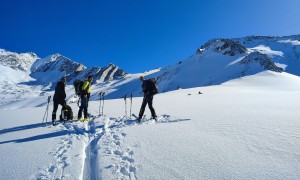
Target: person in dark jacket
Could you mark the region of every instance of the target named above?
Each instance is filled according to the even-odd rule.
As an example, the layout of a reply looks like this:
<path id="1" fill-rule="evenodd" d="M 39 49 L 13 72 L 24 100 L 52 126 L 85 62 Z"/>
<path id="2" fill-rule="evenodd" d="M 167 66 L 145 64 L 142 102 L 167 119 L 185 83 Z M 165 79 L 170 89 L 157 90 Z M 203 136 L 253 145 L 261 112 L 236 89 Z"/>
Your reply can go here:
<path id="1" fill-rule="evenodd" d="M 53 104 L 54 104 L 53 108 L 52 117 L 52 122 L 54 126 L 55 124 L 56 116 L 57 108 L 58 110 L 58 105 L 61 105 L 63 110 L 63 111 L 67 111 L 65 99 L 66 99 L 65 87 L 66 85 L 66 77 L 62 77 L 61 79 L 62 80 L 58 82 L 55 88 L 55 91 L 53 99 Z"/>
<path id="2" fill-rule="evenodd" d="M 89 75 L 87 80 L 85 81 L 84 82 L 82 86 L 81 104 L 81 105 L 79 109 L 78 116 L 78 120 L 82 120 L 87 121 L 89 120 L 88 115 L 88 104 L 90 96 L 91 91 L 92 89 L 92 85 L 93 77 L 90 75 Z M 82 117 L 82 112 L 84 109 L 84 120 Z"/>
<path id="3" fill-rule="evenodd" d="M 144 96 L 142 104 L 140 109 L 139 116 L 139 120 L 140 122 L 142 118 L 145 110 L 146 105 L 148 104 L 149 110 L 150 108 L 151 114 L 153 119 L 157 120 L 157 118 L 155 110 L 153 107 L 153 97 L 155 93 L 156 92 L 151 92 L 151 84 L 150 80 L 145 80 L 143 76 L 142 77 L 141 75 L 140 80 L 143 84 L 142 85 L 142 89 Z"/>

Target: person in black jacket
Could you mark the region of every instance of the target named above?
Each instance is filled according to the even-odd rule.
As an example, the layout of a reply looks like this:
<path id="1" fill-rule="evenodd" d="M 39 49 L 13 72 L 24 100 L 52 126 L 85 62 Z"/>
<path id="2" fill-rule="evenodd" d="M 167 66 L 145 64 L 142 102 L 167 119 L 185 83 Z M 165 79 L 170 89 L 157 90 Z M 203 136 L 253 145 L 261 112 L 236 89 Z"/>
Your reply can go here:
<path id="1" fill-rule="evenodd" d="M 142 77 L 141 75 L 140 80 L 143 84 L 142 85 L 142 90 L 144 94 L 143 102 L 142 103 L 139 114 L 139 120 L 140 122 L 142 118 L 145 110 L 146 105 L 148 104 L 149 110 L 150 108 L 151 114 L 153 119 L 157 120 L 157 118 L 155 110 L 153 107 L 153 96 L 158 92 L 152 92 L 153 90 L 151 88 L 150 80 L 145 80 L 143 76 Z"/>
<path id="2" fill-rule="evenodd" d="M 58 110 L 58 105 L 61 105 L 63 109 L 63 111 L 67 111 L 65 99 L 66 99 L 65 87 L 66 83 L 66 77 L 62 77 L 61 79 L 62 80 L 58 82 L 55 88 L 55 91 L 53 99 L 53 104 L 54 104 L 53 108 L 52 117 L 52 122 L 54 126 L 55 124 L 56 116 L 57 108 Z"/>

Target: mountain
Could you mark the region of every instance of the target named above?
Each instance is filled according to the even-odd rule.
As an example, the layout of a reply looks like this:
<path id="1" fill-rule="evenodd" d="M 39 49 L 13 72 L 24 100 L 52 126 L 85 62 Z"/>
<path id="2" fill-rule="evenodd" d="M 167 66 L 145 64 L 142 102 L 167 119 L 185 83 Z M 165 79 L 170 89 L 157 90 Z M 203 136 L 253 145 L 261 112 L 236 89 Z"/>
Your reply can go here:
<path id="1" fill-rule="evenodd" d="M 0 49 L 0 65 L 4 66 L 9 67 L 15 70 L 26 71 L 28 71 L 30 68 L 33 62 L 35 62 L 38 58 L 36 54 L 31 52 L 27 53 L 23 53 L 19 54 L 7 51 L 3 49 Z"/>
<path id="2" fill-rule="evenodd" d="M 39 59 L 33 64 L 31 68 L 31 72 L 30 76 L 34 78 L 43 83 L 55 82 L 59 80 L 63 76 L 67 76 L 67 81 L 70 85 L 75 79 L 86 79 L 91 74 L 94 78 L 94 83 L 102 82 L 124 76 L 126 73 L 121 69 L 113 64 L 109 64 L 108 66 L 102 68 L 100 67 L 86 67 L 82 64 L 80 64 L 71 60 L 70 59 L 59 54 L 54 54 L 43 59 Z"/>
<path id="3" fill-rule="evenodd" d="M 185 60 L 170 66 L 139 74 L 140 75 L 144 75 L 148 78 L 157 78 L 158 82 L 159 92 L 165 92 L 175 90 L 179 88 L 189 88 L 202 86 L 217 85 L 224 83 L 230 80 L 256 74 L 265 71 L 273 71 L 278 73 L 285 72 L 299 76 L 300 76 L 300 35 L 295 35 L 291 36 L 278 37 L 260 36 L 250 36 L 243 38 L 235 38 L 231 39 L 217 38 L 209 41 L 203 45 L 190 57 Z M 115 98 L 132 93 L 136 96 L 141 96 L 140 91 L 140 83 L 137 75 L 128 75 L 127 77 L 133 79 L 128 82 L 128 80 L 121 80 L 116 83 L 109 84 L 107 89 L 101 89 L 109 92 L 107 96 L 110 98 Z M 111 88 L 115 91 L 110 91 Z"/>
<path id="4" fill-rule="evenodd" d="M 91 74 L 94 78 L 94 83 L 99 83 L 123 77 L 126 73 L 120 68 L 111 63 L 105 67 L 86 67 L 82 64 L 77 63 L 62 55 L 58 54 L 51 55 L 45 58 L 40 58 L 34 53 L 22 53 L 20 54 L 2 49 L 0 49 L 0 70 L 1 74 L 0 79 L 0 84 L 2 88 L 0 91 L 0 97 L 2 100 L 0 104 L 5 104 L 11 102 L 17 101 L 25 97 L 25 96 L 30 97 L 43 96 L 49 91 L 53 90 L 54 87 L 61 77 L 66 76 L 68 85 L 72 85 L 73 81 L 77 79 L 85 80 Z"/>
<path id="5" fill-rule="evenodd" d="M 290 36 L 285 36 L 281 37 L 271 36 L 249 36 L 244 38 L 240 38 L 236 39 L 239 43 L 246 47 L 250 52 L 255 51 L 260 52 L 269 56 L 276 65 L 283 68 L 285 72 L 299 76 L 300 76 L 300 35 L 294 35 Z"/>
<path id="6" fill-rule="evenodd" d="M 38 58 L 29 62 L 33 62 L 31 66 L 28 62 L 25 69 L 31 67 L 27 78 L 27 82 L 22 82 L 31 88 L 35 86 L 37 92 L 39 86 L 40 92 L 34 94 L 44 95 L 51 94 L 53 87 L 62 76 L 66 76 L 68 85 L 71 85 L 75 79 L 85 79 L 89 74 L 94 76 L 94 88 L 91 98 L 93 100 L 97 100 L 99 91 L 106 91 L 106 98 L 121 98 L 125 95 L 142 96 L 141 91 L 141 83 L 138 77 L 146 75 L 146 79 L 153 78 L 157 79 L 159 89 L 159 93 L 171 91 L 181 88 L 190 88 L 202 86 L 218 85 L 226 82 L 230 80 L 252 75 L 266 71 L 272 71 L 278 73 L 286 72 L 295 75 L 300 76 L 300 35 L 278 37 L 276 36 L 249 36 L 242 38 L 217 38 L 209 41 L 198 48 L 193 55 L 188 58 L 173 65 L 156 69 L 142 73 L 132 74 L 127 74 L 121 69 L 115 65 L 111 64 L 106 67 L 87 67 L 59 54 L 55 54 L 42 59 Z M 33 53 L 32 57 L 36 57 Z"/>
<path id="7" fill-rule="evenodd" d="M 26 82 L 34 80 L 29 76 L 30 70 L 32 63 L 38 59 L 37 55 L 33 53 L 22 53 L 20 54 L 4 50 L 5 49 L 0 49 L 0 87 L 1 85 L 0 94 L 0 105 L 5 104 L 16 101 L 21 98 L 22 95 L 32 92 L 36 93 L 33 89 L 33 87 L 29 87 L 22 82 Z M 39 91 L 40 93 L 40 88 Z"/>

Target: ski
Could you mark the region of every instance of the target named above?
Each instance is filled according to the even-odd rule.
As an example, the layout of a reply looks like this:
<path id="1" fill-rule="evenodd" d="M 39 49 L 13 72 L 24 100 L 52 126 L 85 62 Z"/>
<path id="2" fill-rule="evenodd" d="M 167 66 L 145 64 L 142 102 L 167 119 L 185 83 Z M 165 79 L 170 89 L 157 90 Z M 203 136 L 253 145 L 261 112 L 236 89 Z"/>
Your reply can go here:
<path id="1" fill-rule="evenodd" d="M 166 115 L 159 116 L 155 118 L 152 117 L 147 119 L 145 114 L 140 120 L 135 114 L 132 114 L 132 117 L 139 121 L 140 123 L 149 121 L 154 120 L 155 122 L 159 122 L 164 119 L 171 117 L 169 116 L 164 116 Z"/>
<path id="2" fill-rule="evenodd" d="M 103 110 L 104 108 L 104 100 L 105 92 L 103 92 L 102 95 L 102 102 L 103 100 L 102 109 L 102 116 L 104 116 Z"/>
<path id="3" fill-rule="evenodd" d="M 50 102 L 51 96 L 48 96 L 47 103 L 46 111 L 45 112 L 42 123 L 45 121 L 45 118 L 47 123 L 48 115 L 49 104 Z"/>
<path id="4" fill-rule="evenodd" d="M 101 116 L 101 103 L 102 97 L 101 99 L 102 93 L 102 91 L 100 91 L 98 95 L 99 95 L 99 116 Z"/>
<path id="5" fill-rule="evenodd" d="M 133 113 L 132 116 L 134 118 L 127 119 L 124 115 L 124 123 L 128 124 L 132 124 L 141 123 L 140 119 L 135 115 Z"/>
<path id="6" fill-rule="evenodd" d="M 64 124 L 68 121 L 73 121 L 71 120 L 59 120 L 55 121 L 52 121 L 52 125 L 55 126 L 59 124 L 66 125 Z"/>
<path id="7" fill-rule="evenodd" d="M 132 114 L 132 117 L 136 119 L 134 120 L 136 120 L 140 123 L 144 122 L 146 118 L 146 115 L 143 115 L 143 117 L 141 119 L 134 114 Z"/>
<path id="8" fill-rule="evenodd" d="M 132 112 L 131 114 L 132 106 L 132 94 L 131 92 L 130 101 L 130 118 L 131 120 Z"/>
<path id="9" fill-rule="evenodd" d="M 125 118 L 127 118 L 127 98 L 126 93 L 124 97 L 125 105 Z"/>

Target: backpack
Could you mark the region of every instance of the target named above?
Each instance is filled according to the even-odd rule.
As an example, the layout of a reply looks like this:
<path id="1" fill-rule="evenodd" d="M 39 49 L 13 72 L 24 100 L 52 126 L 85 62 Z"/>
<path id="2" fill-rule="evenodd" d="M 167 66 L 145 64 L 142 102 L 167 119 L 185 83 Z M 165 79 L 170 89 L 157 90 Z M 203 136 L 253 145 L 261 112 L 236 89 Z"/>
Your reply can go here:
<path id="1" fill-rule="evenodd" d="M 67 111 L 64 111 L 64 108 L 62 108 L 60 118 L 60 120 L 72 120 L 73 118 L 73 113 L 72 108 L 68 105 L 66 105 L 66 107 Z"/>
<path id="2" fill-rule="evenodd" d="M 76 96 L 77 95 L 81 95 L 82 93 L 82 88 L 84 81 L 80 80 L 75 80 L 73 83 L 75 91 Z"/>
<path id="3" fill-rule="evenodd" d="M 149 92 L 153 94 L 154 95 L 158 93 L 158 89 L 157 82 L 156 78 L 152 78 L 148 80 L 149 82 Z"/>

